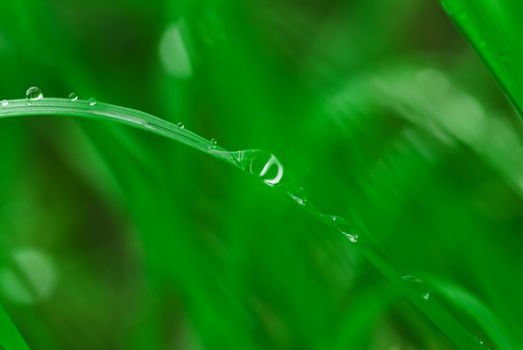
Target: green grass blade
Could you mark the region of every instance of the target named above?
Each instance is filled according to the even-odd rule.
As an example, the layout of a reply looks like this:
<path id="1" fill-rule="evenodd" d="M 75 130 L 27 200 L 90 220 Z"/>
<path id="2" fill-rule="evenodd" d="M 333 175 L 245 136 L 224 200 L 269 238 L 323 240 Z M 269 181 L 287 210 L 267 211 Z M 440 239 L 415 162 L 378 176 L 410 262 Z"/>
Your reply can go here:
<path id="1" fill-rule="evenodd" d="M 283 167 L 276 157 L 268 152 L 256 150 L 247 150 L 231 152 L 192 132 L 144 112 L 118 106 L 102 103 L 93 104 L 88 101 L 72 101 L 65 99 L 47 98 L 40 100 L 10 100 L 7 105 L 0 109 L 0 118 L 40 116 L 78 117 L 113 121 L 160 135 L 169 138 L 231 164 L 250 174 L 258 176 L 264 183 L 288 195 L 294 201 L 315 217 L 354 243 L 354 247 L 374 265 L 398 289 L 408 295 L 412 293 L 412 286 L 403 279 L 401 274 L 390 264 L 381 257 L 364 237 L 360 239 L 353 231 L 352 227 L 342 218 L 323 214 L 320 210 L 307 200 L 302 188 L 295 185 L 285 177 Z M 410 300 L 452 339 L 461 348 L 481 349 L 481 344 L 442 306 L 436 302 L 424 300 L 420 294 Z"/>
<path id="2" fill-rule="evenodd" d="M 482 1 L 468 0 L 442 0 L 441 2 L 444 8 L 465 35 L 476 50 L 483 59 L 499 81 L 520 115 L 523 115 L 523 64 L 523 48 L 521 44 L 521 38 L 523 34 L 523 29 L 520 16 L 523 11 L 523 3 L 518 0 L 486 0 Z"/>
<path id="3" fill-rule="evenodd" d="M 509 337 L 509 332 L 500 320 L 478 299 L 473 295 L 460 287 L 451 283 L 433 278 L 427 280 L 437 293 L 449 301 L 452 305 L 468 314 L 483 330 L 489 337 L 496 349 L 511 349 L 522 348 L 520 343 L 516 348 L 514 337 Z"/>
<path id="4" fill-rule="evenodd" d="M 0 118 L 31 116 L 62 116 L 109 120 L 114 121 L 145 130 L 173 139 L 188 146 L 226 160 L 231 160 L 231 159 L 220 155 L 216 152 L 208 152 L 212 149 L 221 150 L 210 141 L 203 138 L 198 135 L 183 128 L 146 113 L 118 106 L 102 103 L 93 104 L 92 102 L 83 100 L 73 101 L 65 99 L 46 98 L 42 100 L 35 100 L 28 103 L 27 100 L 9 100 L 7 106 L 0 109 Z"/>
<path id="5" fill-rule="evenodd" d="M 11 320 L 9 316 L 2 306 L 0 304 L 0 349 L 11 350 L 30 350 L 23 337 L 18 330 Z"/>

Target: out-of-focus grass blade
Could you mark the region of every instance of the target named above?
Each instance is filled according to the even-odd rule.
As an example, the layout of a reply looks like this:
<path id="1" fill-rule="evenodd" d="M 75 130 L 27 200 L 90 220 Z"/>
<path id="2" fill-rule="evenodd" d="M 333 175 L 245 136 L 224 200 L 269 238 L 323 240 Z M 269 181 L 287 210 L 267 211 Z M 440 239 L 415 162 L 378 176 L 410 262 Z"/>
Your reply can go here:
<path id="1" fill-rule="evenodd" d="M 521 14 L 523 10 L 523 2 L 516 0 L 485 0 L 481 1 L 471 0 L 441 0 L 443 6 L 490 68 L 505 90 L 521 117 L 523 109 L 523 47 L 520 42 L 523 35 L 523 27 L 521 23 Z"/>
<path id="2" fill-rule="evenodd" d="M 354 132 L 358 125 L 368 123 L 374 114 L 370 106 L 376 108 L 380 107 L 408 123 L 414 125 L 445 147 L 447 151 L 457 152 L 461 146 L 466 146 L 495 171 L 511 186 L 515 193 L 521 195 L 521 158 L 522 142 L 517 130 L 513 130 L 501 116 L 491 116 L 479 101 L 458 88 L 444 73 L 432 68 L 415 68 L 408 66 L 382 70 L 360 79 L 355 79 L 342 92 L 329 102 L 330 117 L 342 126 L 356 126 L 352 128 L 347 128 L 347 132 Z M 493 343 L 504 349 L 517 348 L 517 344 L 504 325 L 510 324 L 512 320 L 494 316 L 494 312 L 481 302 L 469 296 L 467 305 L 456 303 L 460 313 L 471 315 L 482 327 Z M 467 328 L 452 316 L 453 312 L 445 313 L 446 305 L 435 300 L 428 304 L 414 302 L 435 324 L 446 327 L 441 329 L 452 339 L 460 338 L 465 339 L 471 335 L 459 329 Z M 513 307 L 513 303 L 507 303 L 507 296 L 501 298 L 499 290 L 487 293 L 493 286 L 486 285 L 483 290 L 484 295 L 488 294 L 489 307 L 498 312 L 506 307 Z M 476 259 L 480 261 L 485 260 L 485 256 L 502 255 L 495 246 L 489 246 L 489 250 Z M 428 143 L 423 152 L 433 157 L 435 151 L 443 152 L 444 147 L 436 146 L 428 148 Z M 398 186 L 398 180 L 394 178 L 396 182 L 389 187 L 400 190 L 403 195 L 409 190 L 403 186 Z M 477 249 L 469 251 L 469 260 L 483 252 Z M 377 181 L 378 184 L 386 184 L 387 176 L 380 175 L 384 180 Z M 403 176 L 409 167 L 402 166 Z M 396 156 L 393 163 L 397 165 L 399 157 Z M 415 174 L 419 175 L 419 169 L 416 169 Z M 483 319 L 488 314 L 488 320 Z"/>
<path id="3" fill-rule="evenodd" d="M 273 155 L 267 152 L 259 151 L 251 151 L 230 152 L 196 134 L 146 113 L 122 107 L 101 103 L 96 104 L 89 101 L 78 101 L 72 102 L 65 99 L 48 98 L 41 100 L 31 100 L 29 105 L 27 100 L 12 100 L 8 102 L 8 106 L 0 111 L 0 118 L 31 116 L 67 116 L 109 120 L 115 121 L 155 133 L 174 140 L 227 162 L 249 173 L 258 175 L 263 182 L 270 186 L 280 185 L 279 181 L 283 175 L 283 167 Z M 481 348 L 479 344 L 472 336 L 468 330 L 464 327 L 438 303 L 422 301 L 415 299 L 414 304 L 432 320 L 451 339 L 461 348 Z M 356 238 L 358 250 L 401 291 L 408 293 L 410 288 L 401 277 L 400 273 L 390 264 L 378 255 L 369 244 Z M 295 193 L 287 192 L 297 203 L 303 206 L 321 221 L 343 234 L 347 235 L 342 223 L 338 224 L 329 216 L 323 214 L 311 204 L 307 204 L 303 198 L 296 200 L 295 196 L 302 193 Z M 264 176 L 272 167 L 276 168 L 277 173 L 274 178 Z M 262 155 L 261 159 L 253 158 L 258 155 Z M 267 164 L 258 163 L 263 159 Z"/>
<path id="4" fill-rule="evenodd" d="M 337 325 L 339 329 L 337 338 L 335 344 L 335 349 L 363 348 L 367 348 L 369 344 L 361 343 L 369 340 L 365 337 L 361 337 L 361 334 L 365 334 L 371 328 L 387 305 L 390 304 L 394 296 L 390 291 L 389 286 L 377 285 L 373 285 L 372 288 L 366 288 L 361 291 L 357 290 L 351 296 L 351 300 L 354 300 L 354 307 L 341 318 Z"/>
<path id="5" fill-rule="evenodd" d="M 432 278 L 434 279 L 426 279 L 435 290 L 452 304 L 469 315 L 475 322 L 481 326 L 497 349 L 515 349 L 514 344 L 517 344 L 513 339 L 509 339 L 509 333 L 500 320 L 478 299 L 470 293 L 458 286 L 451 283 Z M 522 345 L 518 344 L 518 348 Z"/>
<path id="6" fill-rule="evenodd" d="M 30 349 L 16 327 L 13 323 L 8 315 L 2 306 L 0 304 L 0 350 L 28 350 Z"/>
<path id="7" fill-rule="evenodd" d="M 518 195 L 523 196 L 523 189 L 521 181 L 523 165 L 523 142 L 520 135 L 514 131 L 506 120 L 497 115 L 491 115 L 479 100 L 458 88 L 444 73 L 432 68 L 418 69 L 408 68 L 404 69 L 400 68 L 394 71 L 382 72 L 369 80 L 373 90 L 378 96 L 376 101 L 388 101 L 388 105 L 406 119 L 431 133 L 445 143 L 450 144 L 456 140 L 467 146 L 496 171 L 514 190 Z"/>

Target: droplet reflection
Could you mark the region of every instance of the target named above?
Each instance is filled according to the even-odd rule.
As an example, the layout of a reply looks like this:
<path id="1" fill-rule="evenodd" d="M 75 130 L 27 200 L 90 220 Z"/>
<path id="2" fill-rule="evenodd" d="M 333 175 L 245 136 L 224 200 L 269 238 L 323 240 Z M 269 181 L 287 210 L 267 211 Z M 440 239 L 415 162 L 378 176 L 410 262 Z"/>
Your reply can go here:
<path id="1" fill-rule="evenodd" d="M 40 88 L 34 86 L 27 89 L 26 94 L 26 98 L 28 102 L 42 99 L 43 98 L 43 94 Z"/>

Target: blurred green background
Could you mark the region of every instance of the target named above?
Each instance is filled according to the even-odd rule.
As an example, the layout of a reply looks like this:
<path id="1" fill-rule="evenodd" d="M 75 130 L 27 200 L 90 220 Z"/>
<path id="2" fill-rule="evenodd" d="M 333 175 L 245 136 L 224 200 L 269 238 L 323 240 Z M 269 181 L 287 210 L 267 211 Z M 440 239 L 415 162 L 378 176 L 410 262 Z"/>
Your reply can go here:
<path id="1" fill-rule="evenodd" d="M 322 212 L 346 217 L 357 232 L 387 262 L 431 297 L 421 307 L 363 257 L 356 247 L 281 194 L 228 165 L 169 140 L 108 122 L 59 118 L 6 119 L 0 121 L 0 300 L 31 349 L 454 349 L 459 328 L 488 348 L 516 348 L 523 343 L 523 281 L 520 277 L 523 212 L 523 127 L 492 76 L 436 0 L 279 0 L 257 1 L 198 0 L 145 1 L 4 0 L 0 7 L 0 99 L 23 98 L 28 86 L 39 86 L 47 97 L 67 97 L 69 93 L 145 111 L 190 129 L 230 150 L 256 148 L 272 151 Z M 459 327 L 445 321 L 446 312 L 456 320 Z"/>

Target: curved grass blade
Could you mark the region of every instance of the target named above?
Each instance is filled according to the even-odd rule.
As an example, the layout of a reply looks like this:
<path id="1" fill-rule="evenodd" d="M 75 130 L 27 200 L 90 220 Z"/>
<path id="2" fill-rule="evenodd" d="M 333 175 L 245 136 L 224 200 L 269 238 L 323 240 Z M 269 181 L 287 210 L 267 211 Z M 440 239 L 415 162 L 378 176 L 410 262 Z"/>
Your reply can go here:
<path id="1" fill-rule="evenodd" d="M 146 113 L 128 108 L 97 102 L 83 100 L 71 101 L 66 99 L 52 98 L 47 98 L 40 100 L 33 100 L 29 102 L 26 100 L 12 100 L 6 101 L 7 105 L 0 108 L 0 118 L 38 116 L 57 116 L 76 117 L 94 119 L 110 120 L 148 131 L 174 140 L 193 148 L 215 156 L 230 163 L 235 164 L 231 158 L 217 152 L 211 153 L 210 149 L 225 151 L 211 142 L 192 132 Z"/>
<path id="2" fill-rule="evenodd" d="M 523 112 L 523 47 L 520 40 L 523 35 L 523 26 L 521 26 L 521 14 L 523 10 L 523 3 L 519 0 L 441 0 L 442 5 L 488 66 L 502 86 L 521 117 Z"/>
<path id="3" fill-rule="evenodd" d="M 521 185 L 523 142 L 520 137 L 502 117 L 490 115 L 481 103 L 460 89 L 443 73 L 433 68 L 425 67 L 416 68 L 399 66 L 393 69 L 389 68 L 363 77 L 334 97 L 329 104 L 329 110 L 333 110 L 333 116 L 347 118 L 358 114 L 358 102 L 363 101 L 369 105 L 376 105 L 395 112 L 398 117 L 426 131 L 444 144 L 454 146 L 457 141 L 474 152 L 504 180 L 519 196 L 523 196 L 523 189 Z M 468 314 L 479 324 L 496 348 L 505 349 L 521 348 L 521 341 L 505 327 L 509 322 L 504 322 L 475 297 L 456 286 L 433 282 L 430 286 L 447 300 L 464 314 Z M 354 91 L 365 92 L 365 98 L 355 98 Z M 434 313 L 426 313 L 430 319 Z"/>
<path id="4" fill-rule="evenodd" d="M 481 326 L 483 330 L 489 337 L 496 349 L 515 349 L 514 345 L 515 341 L 508 337 L 509 333 L 502 323 L 483 303 L 470 293 L 458 286 L 435 278 L 426 279 L 437 293 L 445 298 L 453 305 L 468 314 L 477 324 Z"/>
<path id="5" fill-rule="evenodd" d="M 376 95 L 376 100 L 394 110 L 402 117 L 439 138 L 443 143 L 455 140 L 465 145 L 473 151 L 503 179 L 519 196 L 523 198 L 523 187 L 521 182 L 523 165 L 523 141 L 518 133 L 512 129 L 508 122 L 500 117 L 488 112 L 482 103 L 474 97 L 467 94 L 456 86 L 449 77 L 436 69 L 422 68 L 418 69 L 406 68 L 381 72 L 368 79 L 366 87 Z"/>
<path id="6" fill-rule="evenodd" d="M 406 295 L 412 295 L 413 291 L 412 286 L 403 279 L 401 274 L 380 256 L 365 238 L 360 239 L 350 224 L 342 217 L 327 215 L 322 212 L 307 200 L 303 188 L 296 185 L 285 176 L 283 166 L 275 156 L 269 152 L 258 150 L 244 150 L 231 152 L 192 132 L 149 114 L 143 112 L 109 104 L 82 100 L 72 101 L 65 99 L 51 98 L 36 100 L 9 100 L 0 110 L 0 118 L 39 116 L 77 117 L 82 118 L 108 120 L 134 127 L 166 137 L 222 160 L 262 180 L 265 184 L 286 194 L 295 202 L 312 215 L 337 232 L 346 237 L 363 256 L 373 265 L 391 282 L 393 286 Z M 443 307 L 416 294 L 411 300 L 424 313 L 460 348 L 477 349 L 483 349 L 482 345 Z"/>

